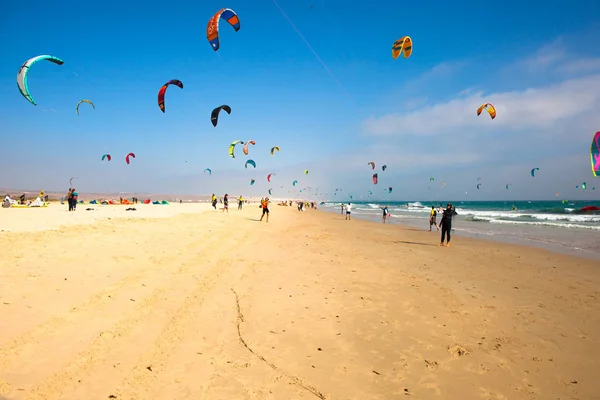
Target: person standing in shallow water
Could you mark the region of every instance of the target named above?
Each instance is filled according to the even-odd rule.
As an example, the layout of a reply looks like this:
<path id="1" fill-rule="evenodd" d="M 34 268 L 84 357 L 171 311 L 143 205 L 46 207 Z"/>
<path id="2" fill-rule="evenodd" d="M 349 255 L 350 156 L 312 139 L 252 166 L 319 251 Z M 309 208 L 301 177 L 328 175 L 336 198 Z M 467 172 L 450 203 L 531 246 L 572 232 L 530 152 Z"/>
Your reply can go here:
<path id="1" fill-rule="evenodd" d="M 453 207 L 451 203 L 448 203 L 445 210 L 443 211 L 443 215 L 440 223 L 441 235 L 441 239 L 440 246 L 444 246 L 445 235 L 446 237 L 446 247 L 450 247 L 451 236 L 452 222 L 453 216 L 457 214 Z"/>
<path id="2" fill-rule="evenodd" d="M 348 203 L 345 208 L 346 210 L 346 215 L 345 219 L 348 220 L 352 219 L 351 218 L 351 209 L 352 207 L 351 203 Z"/>
<path id="3" fill-rule="evenodd" d="M 390 214 L 389 215 L 389 211 L 387 204 L 386 206 L 380 206 L 383 212 L 382 222 L 385 223 L 386 223 L 387 218 Z"/>

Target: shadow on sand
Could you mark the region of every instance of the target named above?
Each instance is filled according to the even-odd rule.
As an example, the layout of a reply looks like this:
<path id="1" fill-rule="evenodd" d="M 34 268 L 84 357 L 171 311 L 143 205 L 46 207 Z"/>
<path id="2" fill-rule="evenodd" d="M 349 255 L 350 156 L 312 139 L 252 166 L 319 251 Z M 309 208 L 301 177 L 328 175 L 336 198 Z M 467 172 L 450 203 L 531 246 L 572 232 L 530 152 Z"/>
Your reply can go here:
<path id="1" fill-rule="evenodd" d="M 394 243 L 410 244 L 413 245 L 431 246 L 436 246 L 436 244 L 428 243 L 413 242 L 409 241 L 395 241 Z"/>
<path id="2" fill-rule="evenodd" d="M 260 219 L 256 218 L 246 218 L 247 220 L 252 221 L 260 222 Z"/>

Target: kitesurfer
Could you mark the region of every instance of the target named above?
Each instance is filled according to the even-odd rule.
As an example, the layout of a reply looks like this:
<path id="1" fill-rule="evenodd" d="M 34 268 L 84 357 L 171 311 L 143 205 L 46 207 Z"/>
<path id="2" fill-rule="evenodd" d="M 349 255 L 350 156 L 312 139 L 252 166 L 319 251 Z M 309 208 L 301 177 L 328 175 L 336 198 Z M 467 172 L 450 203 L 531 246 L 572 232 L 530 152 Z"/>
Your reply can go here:
<path id="1" fill-rule="evenodd" d="M 213 192 L 211 200 L 212 205 L 215 210 L 218 208 L 216 208 L 217 202 L 217 198 Z"/>
<path id="2" fill-rule="evenodd" d="M 448 203 L 443 213 L 442 219 L 440 224 L 441 232 L 441 241 L 440 246 L 444 246 L 444 240 L 446 236 L 446 247 L 450 247 L 452 223 L 453 216 L 457 214 L 453 207 L 451 203 Z"/>
<path id="3" fill-rule="evenodd" d="M 266 214 L 266 222 L 269 222 L 269 207 L 268 209 L 269 203 L 269 199 L 270 198 L 266 197 L 261 201 L 262 214 L 260 220 L 261 222 Z"/>
<path id="4" fill-rule="evenodd" d="M 437 212 L 434 206 L 431 207 L 430 218 L 429 222 L 430 224 L 430 231 L 432 231 L 432 226 L 435 225 L 437 229 L 438 233 L 440 229 L 437 224 L 436 220 L 437 216 Z"/>
<path id="5" fill-rule="evenodd" d="M 386 206 L 380 206 L 383 212 L 383 217 L 382 219 L 383 223 L 386 223 L 386 220 L 389 215 L 389 212 L 387 204 Z"/>

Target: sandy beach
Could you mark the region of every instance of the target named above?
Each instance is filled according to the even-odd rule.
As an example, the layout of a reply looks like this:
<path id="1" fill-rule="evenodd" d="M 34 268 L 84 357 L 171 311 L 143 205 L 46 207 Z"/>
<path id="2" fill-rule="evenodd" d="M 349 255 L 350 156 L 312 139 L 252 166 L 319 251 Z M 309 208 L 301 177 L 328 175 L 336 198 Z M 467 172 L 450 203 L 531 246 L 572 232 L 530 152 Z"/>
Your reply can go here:
<path id="1" fill-rule="evenodd" d="M 597 261 L 556 254 L 540 249 L 453 236 L 452 248 L 440 248 L 438 234 L 418 229 L 359 220 L 346 221 L 338 214 L 273 205 L 269 223 L 259 222 L 260 208 L 252 204 L 239 211 L 234 203 L 228 215 L 211 209 L 208 204 L 135 205 L 137 211 L 127 212 L 123 206 L 80 206 L 74 214 L 55 204 L 43 209 L 0 209 L 0 399 L 118 399 L 401 399 L 600 399 L 597 378 L 600 374 L 600 271 Z"/>

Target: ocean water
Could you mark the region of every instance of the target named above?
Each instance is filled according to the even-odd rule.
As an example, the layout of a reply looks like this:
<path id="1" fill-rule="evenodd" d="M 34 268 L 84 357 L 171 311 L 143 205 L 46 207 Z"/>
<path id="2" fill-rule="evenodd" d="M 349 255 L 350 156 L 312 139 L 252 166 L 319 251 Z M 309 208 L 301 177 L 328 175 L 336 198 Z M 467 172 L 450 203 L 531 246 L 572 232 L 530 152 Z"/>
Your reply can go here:
<path id="1" fill-rule="evenodd" d="M 581 208 L 587 206 L 600 206 L 600 201 L 518 201 L 514 202 L 496 201 L 459 201 L 453 203 L 457 213 L 453 222 L 453 234 L 484 238 L 528 245 L 533 245 L 565 253 L 600 259 L 600 211 L 580 212 Z M 446 205 L 437 203 L 413 201 L 414 202 L 387 202 L 380 205 L 388 205 L 392 223 L 396 223 L 429 229 L 429 214 L 432 206 Z M 378 204 L 367 202 L 353 202 L 352 216 L 381 222 L 382 212 Z M 325 210 L 340 213 L 340 203 L 326 203 L 319 206 Z M 437 223 L 442 219 L 438 212 Z M 439 240 L 438 236 L 432 241 Z"/>

